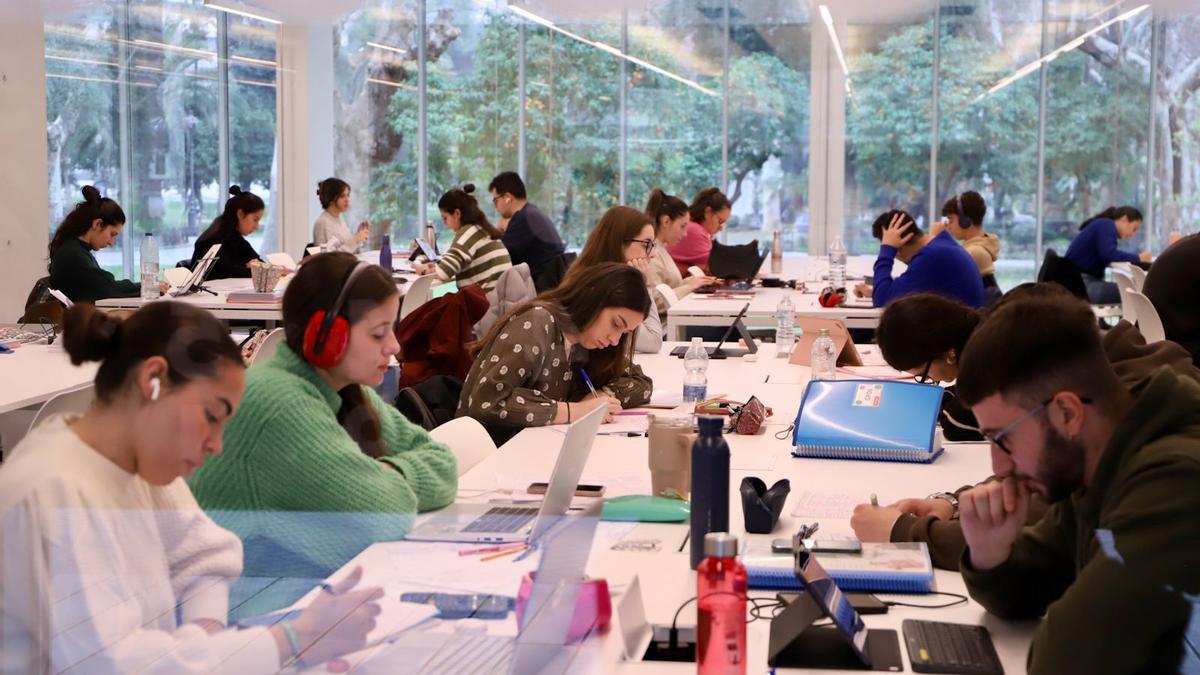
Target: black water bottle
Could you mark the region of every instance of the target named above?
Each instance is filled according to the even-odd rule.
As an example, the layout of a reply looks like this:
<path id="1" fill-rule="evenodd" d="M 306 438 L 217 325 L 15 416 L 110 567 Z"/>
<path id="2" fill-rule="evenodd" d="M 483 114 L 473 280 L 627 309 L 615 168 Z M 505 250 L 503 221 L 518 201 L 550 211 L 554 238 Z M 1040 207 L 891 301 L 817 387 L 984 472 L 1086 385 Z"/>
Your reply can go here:
<path id="1" fill-rule="evenodd" d="M 730 450 L 722 434 L 726 418 L 719 416 L 699 416 L 699 434 L 693 445 L 691 457 L 690 534 L 690 564 L 692 569 L 696 569 L 705 556 L 704 543 L 706 534 L 713 532 L 729 532 L 729 496 Z"/>

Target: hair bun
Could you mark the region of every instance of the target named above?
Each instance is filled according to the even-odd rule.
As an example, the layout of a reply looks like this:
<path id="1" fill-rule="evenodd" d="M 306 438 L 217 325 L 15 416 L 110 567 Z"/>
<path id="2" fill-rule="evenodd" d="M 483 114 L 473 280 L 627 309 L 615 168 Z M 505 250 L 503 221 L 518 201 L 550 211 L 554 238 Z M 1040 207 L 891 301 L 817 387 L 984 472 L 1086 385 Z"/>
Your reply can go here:
<path id="1" fill-rule="evenodd" d="M 471 194 L 475 192 L 476 186 L 472 183 L 467 183 L 462 186 L 463 193 L 464 192 L 467 194 Z"/>
<path id="2" fill-rule="evenodd" d="M 228 193 L 233 196 L 240 196 L 243 192 L 242 188 L 238 185 L 235 184 L 230 187 Z"/>
<path id="3" fill-rule="evenodd" d="M 66 310 L 64 314 L 63 345 L 73 365 L 78 365 L 90 361 L 102 361 L 115 351 L 119 338 L 119 331 L 122 321 L 90 304 L 76 304 Z"/>
<path id="4" fill-rule="evenodd" d="M 81 190 L 85 203 L 94 204 L 101 202 L 102 197 L 98 189 L 92 185 L 86 185 Z"/>

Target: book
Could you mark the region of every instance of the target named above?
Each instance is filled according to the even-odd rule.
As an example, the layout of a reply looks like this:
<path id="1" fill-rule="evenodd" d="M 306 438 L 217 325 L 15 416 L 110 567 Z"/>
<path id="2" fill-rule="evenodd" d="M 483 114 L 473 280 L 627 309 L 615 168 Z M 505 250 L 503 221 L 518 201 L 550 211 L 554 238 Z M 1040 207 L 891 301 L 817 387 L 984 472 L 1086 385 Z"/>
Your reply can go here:
<path id="1" fill-rule="evenodd" d="M 864 541 L 861 553 L 816 553 L 817 559 L 842 591 L 849 592 L 896 593 L 927 593 L 933 590 L 934 574 L 926 543 L 920 542 L 873 543 Z M 789 553 L 773 553 L 768 542 L 751 541 L 742 556 L 742 561 L 746 568 L 749 588 L 784 590 L 803 590 L 803 581 L 794 574 L 794 556 Z"/>
<path id="2" fill-rule="evenodd" d="M 278 304 L 282 302 L 282 291 L 266 292 L 263 293 L 251 291 L 239 291 L 227 293 L 226 300 L 227 303 L 241 304 Z"/>
<path id="3" fill-rule="evenodd" d="M 808 383 L 795 420 L 793 436 L 793 456 L 844 459 L 859 459 L 931 463 L 942 453 L 941 436 L 937 427 L 943 392 L 941 386 L 889 380 L 815 380 Z"/>

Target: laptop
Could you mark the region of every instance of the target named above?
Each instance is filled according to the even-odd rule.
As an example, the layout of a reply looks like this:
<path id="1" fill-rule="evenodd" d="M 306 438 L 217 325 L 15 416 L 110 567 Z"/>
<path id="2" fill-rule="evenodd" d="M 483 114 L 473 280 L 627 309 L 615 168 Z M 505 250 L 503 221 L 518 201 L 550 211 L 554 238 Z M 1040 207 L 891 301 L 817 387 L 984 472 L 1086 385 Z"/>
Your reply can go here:
<path id="1" fill-rule="evenodd" d="M 193 293 L 200 289 L 202 284 L 215 263 L 222 245 L 218 243 L 211 246 L 196 264 L 190 276 L 178 287 L 170 290 L 169 295 L 177 297 Z"/>
<path id="2" fill-rule="evenodd" d="M 757 352 L 757 345 L 741 321 L 748 310 L 750 303 L 746 303 L 728 327 L 716 347 L 704 347 L 710 359 L 723 359 Z M 722 349 L 723 345 L 732 335 L 735 329 L 746 342 L 747 349 L 738 348 Z M 672 349 L 669 355 L 684 358 L 691 345 L 681 345 Z"/>
<path id="3" fill-rule="evenodd" d="M 567 513 L 592 446 L 607 409 L 602 407 L 588 413 L 567 428 L 561 449 L 550 478 L 546 493 L 540 507 L 511 505 L 491 506 L 480 504 L 453 504 L 432 514 L 422 523 L 407 534 L 406 539 L 420 541 L 496 543 L 530 541 L 535 542 L 555 520 Z"/>

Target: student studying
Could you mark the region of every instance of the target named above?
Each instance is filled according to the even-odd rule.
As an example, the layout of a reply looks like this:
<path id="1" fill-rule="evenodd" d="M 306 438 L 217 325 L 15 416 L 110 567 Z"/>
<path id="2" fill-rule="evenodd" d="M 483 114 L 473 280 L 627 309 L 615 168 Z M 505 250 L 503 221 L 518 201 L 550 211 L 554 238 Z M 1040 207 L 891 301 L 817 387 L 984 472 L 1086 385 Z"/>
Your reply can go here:
<path id="1" fill-rule="evenodd" d="M 957 195 L 946 202 L 942 208 L 943 223 L 934 223 L 930 233 L 935 236 L 943 229 L 950 232 L 955 239 L 960 241 L 978 267 L 984 286 L 988 304 L 994 303 L 1002 294 L 995 276 L 995 262 L 999 256 L 1001 245 L 1000 239 L 996 234 L 984 231 L 984 220 L 987 214 L 987 203 L 977 191 L 967 191 Z"/>
<path id="2" fill-rule="evenodd" d="M 501 239 L 510 256 L 512 265 L 528 264 L 531 275 L 540 290 L 545 290 L 556 285 L 560 277 L 556 277 L 554 261 L 564 253 L 565 247 L 556 226 L 543 211 L 528 201 L 525 184 L 516 172 L 506 171 L 494 177 L 488 187 L 493 205 L 504 221 L 503 227 L 497 227 L 503 234 Z"/>
<path id="3" fill-rule="evenodd" d="M 313 225 L 313 244 L 320 246 L 327 246 L 331 250 L 342 250 L 356 253 L 370 237 L 370 222 L 364 219 L 352 234 L 342 217 L 350 208 L 351 187 L 345 181 L 331 176 L 317 184 L 317 196 L 323 210 Z"/>
<path id="4" fill-rule="evenodd" d="M 668 249 L 684 239 L 690 216 L 687 204 L 676 196 L 667 194 L 660 188 L 655 188 L 651 193 L 645 211 L 652 221 L 657 244 L 654 248 L 647 274 L 647 282 L 661 319 L 665 319 L 669 304 L 656 287 L 664 283 L 670 287 L 678 299 L 714 281 L 712 277 L 689 275 L 685 280 Z"/>
<path id="5" fill-rule="evenodd" d="M 443 194 L 437 204 L 444 224 L 455 234 L 450 247 L 436 262 L 419 263 L 413 267 L 417 274 L 436 274 L 439 281 L 444 282 L 455 280 L 459 289 L 476 283 L 486 292 L 493 289 L 501 274 L 512 267 L 511 259 L 498 231 L 481 211 L 473 194 L 475 186 L 469 183 L 460 188 L 456 187 Z"/>
<path id="6" fill-rule="evenodd" d="M 1150 256 L 1148 252 L 1136 253 L 1121 251 L 1118 247 L 1118 239 L 1132 239 L 1141 228 L 1143 217 L 1139 210 L 1131 206 L 1109 207 L 1079 225 L 1079 232 L 1071 242 L 1064 257 L 1071 261 L 1083 275 L 1089 301 L 1098 304 L 1115 304 L 1120 302 L 1120 295 L 1116 283 L 1104 280 L 1106 268 L 1114 262 L 1150 262 Z"/>
<path id="7" fill-rule="evenodd" d="M 984 290 L 979 271 L 969 254 L 958 245 L 948 232 L 944 231 L 932 237 L 922 232 L 909 213 L 893 210 L 880 215 L 872 225 L 872 235 L 881 242 L 879 254 L 874 264 L 873 286 L 858 284 L 853 291 L 860 297 L 871 297 L 874 307 L 883 307 L 895 299 L 919 292 L 934 292 L 956 299 L 974 308 L 984 306 Z M 892 271 L 896 258 L 908 265 L 907 270 L 899 278 L 893 278 Z"/>
<path id="8" fill-rule="evenodd" d="M 732 203 L 718 188 L 710 187 L 698 192 L 689 207 L 690 220 L 687 225 L 683 237 L 675 244 L 669 247 L 668 251 L 682 274 L 691 266 L 697 266 L 707 273 L 713 238 L 722 230 L 731 215 Z"/>
<path id="9" fill-rule="evenodd" d="M 223 213 L 213 220 L 210 226 L 195 242 L 191 265 L 196 265 L 212 245 L 218 243 L 222 245 L 219 255 L 208 276 L 209 279 L 251 277 L 250 262 L 262 259 L 246 238 L 257 230 L 265 211 L 265 205 L 261 198 L 235 185 L 229 188 L 230 198 L 226 201 Z"/>

